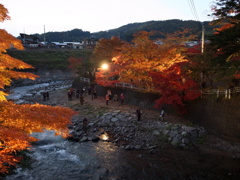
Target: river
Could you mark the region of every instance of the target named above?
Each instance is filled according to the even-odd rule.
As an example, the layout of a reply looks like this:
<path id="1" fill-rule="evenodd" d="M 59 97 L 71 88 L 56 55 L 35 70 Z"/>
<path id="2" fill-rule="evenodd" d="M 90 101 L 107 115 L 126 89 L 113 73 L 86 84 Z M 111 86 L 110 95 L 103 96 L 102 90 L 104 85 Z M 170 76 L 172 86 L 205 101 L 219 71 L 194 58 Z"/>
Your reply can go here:
<path id="1" fill-rule="evenodd" d="M 6 176 L 6 180 L 162 180 L 187 179 L 191 180 L 220 179 L 240 179 L 240 168 L 239 159 L 232 159 L 216 154 L 203 154 L 196 150 L 191 151 L 187 150 L 178 149 L 170 145 L 166 145 L 159 148 L 157 153 L 152 154 L 144 150 L 125 150 L 117 146 L 110 142 L 102 140 L 96 143 L 92 142 L 81 142 L 83 143 L 69 141 L 59 136 L 54 136 L 54 131 L 46 131 L 42 133 L 33 133 L 32 135 L 40 140 L 35 142 L 28 154 L 30 158 L 28 168 L 19 167 L 15 170 L 15 174 Z M 12 89 L 16 95 L 11 94 L 11 98 L 15 97 L 20 98 L 30 89 L 36 87 L 32 86 Z M 43 86 L 47 86 L 45 83 Z"/>

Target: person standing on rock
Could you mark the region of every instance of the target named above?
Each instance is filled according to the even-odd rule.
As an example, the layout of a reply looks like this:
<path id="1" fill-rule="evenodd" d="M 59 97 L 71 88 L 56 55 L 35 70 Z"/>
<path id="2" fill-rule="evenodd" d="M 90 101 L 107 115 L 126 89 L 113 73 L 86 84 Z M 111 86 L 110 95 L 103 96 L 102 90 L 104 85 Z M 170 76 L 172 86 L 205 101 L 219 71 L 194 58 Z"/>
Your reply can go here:
<path id="1" fill-rule="evenodd" d="M 165 111 L 164 108 L 161 108 L 159 119 L 162 121 L 164 120 Z"/>
<path id="2" fill-rule="evenodd" d="M 107 93 L 105 97 L 106 101 L 106 105 L 108 105 L 109 99 L 109 94 Z"/>
<path id="3" fill-rule="evenodd" d="M 42 94 L 43 96 L 43 101 L 46 101 L 47 95 L 45 90 Z"/>
<path id="4" fill-rule="evenodd" d="M 141 119 L 142 113 L 140 109 L 137 109 L 136 112 L 137 116 L 137 120 L 140 121 Z"/>
<path id="5" fill-rule="evenodd" d="M 87 135 L 87 127 L 88 125 L 87 118 L 84 118 L 83 121 L 83 130 Z"/>

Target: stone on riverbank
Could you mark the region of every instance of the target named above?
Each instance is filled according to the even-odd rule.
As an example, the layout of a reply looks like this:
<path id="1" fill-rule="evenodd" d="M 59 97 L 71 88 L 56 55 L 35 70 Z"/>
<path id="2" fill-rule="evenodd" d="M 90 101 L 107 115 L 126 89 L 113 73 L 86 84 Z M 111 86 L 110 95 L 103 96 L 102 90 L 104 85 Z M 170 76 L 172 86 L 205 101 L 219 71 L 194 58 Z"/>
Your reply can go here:
<path id="1" fill-rule="evenodd" d="M 96 129 L 103 129 L 102 135 L 105 132 L 112 134 L 113 142 L 118 143 L 121 141 L 124 141 L 126 145 L 122 147 L 127 150 L 136 149 L 149 149 L 149 147 L 155 147 L 156 143 L 159 139 L 163 140 L 167 140 L 167 142 L 175 146 L 186 148 L 190 147 L 194 145 L 198 139 L 202 138 L 207 135 L 207 131 L 202 127 L 192 127 L 180 124 L 174 124 L 163 122 L 156 121 L 148 123 L 143 120 L 139 122 L 136 117 L 136 114 L 130 111 L 114 110 L 97 116 L 95 122 L 88 125 L 88 132 L 95 132 L 95 138 L 89 137 L 81 136 L 79 132 L 71 133 L 76 137 L 74 138 L 79 138 L 80 143 L 88 140 L 96 142 L 100 139 L 98 134 L 102 134 L 98 132 L 97 133 Z M 74 120 L 72 129 L 75 130 L 82 126 L 82 122 L 80 118 L 84 119 L 80 116 L 78 120 Z"/>

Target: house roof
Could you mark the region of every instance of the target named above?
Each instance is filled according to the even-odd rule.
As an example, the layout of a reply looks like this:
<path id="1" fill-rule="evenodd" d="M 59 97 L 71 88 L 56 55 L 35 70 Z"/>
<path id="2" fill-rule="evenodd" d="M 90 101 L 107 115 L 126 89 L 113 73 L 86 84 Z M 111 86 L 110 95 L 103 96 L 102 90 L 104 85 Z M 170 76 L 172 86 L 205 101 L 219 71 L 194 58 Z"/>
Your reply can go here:
<path id="1" fill-rule="evenodd" d="M 35 41 L 39 41 L 39 38 L 35 36 L 31 35 L 23 34 L 25 33 L 20 33 L 20 35 L 21 39 Z"/>

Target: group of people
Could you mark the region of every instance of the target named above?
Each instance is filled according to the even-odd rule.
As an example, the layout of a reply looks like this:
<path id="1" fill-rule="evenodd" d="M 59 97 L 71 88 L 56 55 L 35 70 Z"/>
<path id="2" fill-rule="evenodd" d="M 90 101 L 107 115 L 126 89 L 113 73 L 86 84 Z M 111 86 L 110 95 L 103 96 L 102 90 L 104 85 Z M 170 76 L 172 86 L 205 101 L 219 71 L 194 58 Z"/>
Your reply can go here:
<path id="1" fill-rule="evenodd" d="M 105 97 L 106 103 L 107 106 L 109 104 L 109 100 L 118 101 L 118 95 L 116 94 L 115 93 L 112 99 L 112 93 L 110 89 L 109 90 L 108 88 L 107 93 Z M 163 121 L 164 120 L 165 112 L 164 108 L 161 108 L 159 118 L 160 121 Z M 142 116 L 142 111 L 139 109 L 136 110 L 137 120 L 140 121 Z M 120 95 L 121 101 L 121 105 L 123 104 L 124 100 L 124 95 L 122 92 Z"/>
<path id="2" fill-rule="evenodd" d="M 159 120 L 162 121 L 164 120 L 165 112 L 164 108 L 161 108 L 160 115 L 159 116 Z M 139 109 L 136 110 L 137 120 L 140 121 L 142 116 L 142 111 Z"/>
<path id="3" fill-rule="evenodd" d="M 68 100 L 71 100 L 75 92 L 76 96 L 76 97 L 80 99 L 80 104 L 83 105 L 84 101 L 84 94 L 85 96 L 88 92 L 88 95 L 92 95 L 92 100 L 97 98 L 97 92 L 95 88 L 93 88 L 89 87 L 87 90 L 85 86 L 84 88 L 78 89 L 77 88 L 76 93 L 74 88 L 70 88 L 67 93 L 68 97 Z M 117 94 L 114 94 L 114 96 L 112 96 L 112 93 L 110 89 L 108 89 L 106 95 L 105 94 L 106 105 L 109 105 L 109 100 L 118 101 L 119 99 Z M 163 121 L 164 120 L 165 112 L 164 108 L 161 108 L 160 114 L 159 116 L 159 120 Z M 139 109 L 136 110 L 137 120 L 140 121 L 142 116 L 142 111 Z M 123 105 L 124 101 L 124 93 L 121 93 L 120 96 L 120 104 Z M 44 92 L 44 100 L 48 99 L 49 97 L 48 91 L 47 94 Z"/>
<path id="4" fill-rule="evenodd" d="M 137 109 L 136 111 L 137 121 L 140 121 L 143 113 L 142 113 L 141 109 Z M 165 111 L 164 108 L 161 108 L 160 115 L 159 116 L 159 120 L 162 121 L 164 120 Z"/>
<path id="5" fill-rule="evenodd" d="M 110 89 L 108 89 L 107 92 L 106 96 L 105 94 L 106 105 L 110 104 L 109 103 L 109 100 L 118 101 L 118 96 L 119 95 L 115 94 L 114 95 L 112 98 L 112 93 Z M 124 99 L 124 93 L 121 93 L 120 96 L 121 101 L 121 105 L 123 105 Z"/>
<path id="6" fill-rule="evenodd" d="M 113 102 L 114 101 L 118 101 L 118 95 L 116 94 L 112 97 L 112 93 L 110 89 L 109 90 L 108 88 L 107 93 L 105 97 L 106 101 L 106 105 L 108 105 L 108 103 L 111 98 L 112 98 Z M 137 109 L 136 112 L 137 117 L 137 121 L 140 121 L 142 117 L 143 111 L 142 113 L 141 109 Z M 162 121 L 164 120 L 165 111 L 164 108 L 161 108 L 160 114 L 159 116 L 159 120 Z M 83 120 L 83 130 L 86 134 L 87 132 L 87 127 L 88 125 L 87 120 L 85 117 Z M 124 95 L 122 92 L 120 96 L 121 98 L 121 105 L 123 104 L 124 100 Z M 84 101 L 83 96 L 80 96 L 80 101 L 82 105 Z M 93 92 L 92 95 L 93 97 Z"/>
<path id="7" fill-rule="evenodd" d="M 88 89 L 85 87 L 81 88 L 76 88 L 78 89 L 70 88 L 67 92 L 68 100 L 71 101 L 74 95 L 75 95 L 77 99 L 80 99 L 80 104 L 83 105 L 84 101 L 84 97 L 86 94 L 91 95 L 92 95 L 92 100 L 97 98 L 97 92 L 95 88 L 93 88 L 89 87 Z"/>

